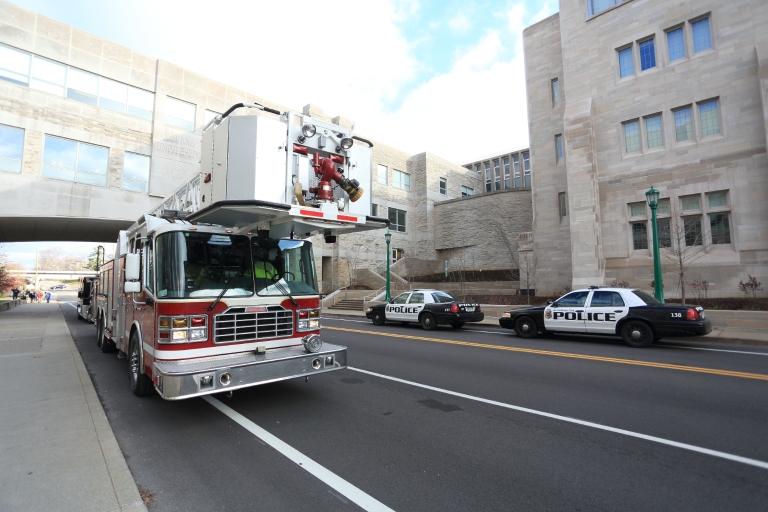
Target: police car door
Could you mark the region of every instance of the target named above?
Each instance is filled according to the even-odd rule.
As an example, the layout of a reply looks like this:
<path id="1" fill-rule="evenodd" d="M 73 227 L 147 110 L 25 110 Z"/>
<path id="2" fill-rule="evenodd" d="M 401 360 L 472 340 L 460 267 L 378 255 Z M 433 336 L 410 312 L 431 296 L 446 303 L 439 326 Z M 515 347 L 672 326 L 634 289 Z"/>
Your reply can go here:
<path id="1" fill-rule="evenodd" d="M 567 332 L 586 332 L 584 318 L 585 304 L 590 293 L 587 289 L 586 291 L 577 291 L 567 294 L 545 308 L 544 317 L 545 328 L 552 331 Z"/>
<path id="2" fill-rule="evenodd" d="M 386 319 L 391 320 L 404 320 L 404 311 L 405 305 L 410 294 L 410 292 L 406 292 L 399 295 L 393 299 L 391 303 L 387 304 L 385 307 L 385 313 Z"/>
<path id="3" fill-rule="evenodd" d="M 407 303 L 403 316 L 403 320 L 414 322 L 419 322 L 419 313 L 423 310 L 425 303 L 424 294 L 420 292 L 412 293 Z"/>
<path id="4" fill-rule="evenodd" d="M 586 309 L 586 316 L 585 321 L 587 332 L 593 333 L 612 334 L 616 334 L 616 326 L 619 320 L 628 314 L 628 309 L 620 293 L 616 291 L 598 290 L 594 290 L 589 306 Z"/>

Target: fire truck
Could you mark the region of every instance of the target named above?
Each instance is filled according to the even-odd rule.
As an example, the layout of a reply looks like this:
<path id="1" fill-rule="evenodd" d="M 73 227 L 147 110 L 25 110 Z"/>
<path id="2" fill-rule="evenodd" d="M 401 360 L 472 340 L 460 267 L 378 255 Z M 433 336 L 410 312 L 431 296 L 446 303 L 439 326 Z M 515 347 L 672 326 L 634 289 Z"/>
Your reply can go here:
<path id="1" fill-rule="evenodd" d="M 103 352 L 114 352 L 128 359 L 131 390 L 140 397 L 155 391 L 164 399 L 176 400 L 324 373 L 347 368 L 346 347 L 326 342 L 320 335 L 322 320 L 311 234 L 323 234 L 327 243 L 335 243 L 338 235 L 388 227 L 389 220 L 371 216 L 370 190 L 372 159 L 370 142 L 352 134 L 351 129 L 291 112 L 280 112 L 258 104 L 239 103 L 214 119 L 202 131 L 200 171 L 119 235 L 115 257 L 101 266 L 97 292 L 97 343 Z M 233 115 L 250 112 L 237 109 L 254 109 L 275 115 Z"/>

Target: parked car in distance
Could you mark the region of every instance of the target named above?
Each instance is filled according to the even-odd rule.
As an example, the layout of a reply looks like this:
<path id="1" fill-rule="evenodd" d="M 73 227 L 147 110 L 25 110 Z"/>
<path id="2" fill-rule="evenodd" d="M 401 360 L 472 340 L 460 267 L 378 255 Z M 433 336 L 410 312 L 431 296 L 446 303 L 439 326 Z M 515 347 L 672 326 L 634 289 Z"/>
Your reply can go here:
<path id="1" fill-rule="evenodd" d="M 711 323 L 701 306 L 695 305 L 663 304 L 649 294 L 639 289 L 599 287 L 593 286 L 586 289 L 575 290 L 546 305 L 506 311 L 499 320 L 501 327 L 515 330 L 518 336 L 525 338 L 534 338 L 539 332 L 548 333 L 588 334 L 621 336 L 626 344 L 633 347 L 646 347 L 664 337 L 687 336 L 699 336 L 708 334 L 712 329 Z"/>
<path id="2" fill-rule="evenodd" d="M 65 289 L 66 287 L 66 285 L 62 284 L 58 284 L 50 287 L 49 290 L 54 290 Z"/>
<path id="3" fill-rule="evenodd" d="M 467 322 L 478 322 L 483 320 L 484 316 L 479 304 L 462 302 L 447 292 L 429 289 L 417 289 L 402 293 L 383 304 L 378 304 L 367 308 L 366 315 L 376 325 L 382 325 L 388 321 L 398 321 L 403 323 L 418 322 L 426 330 L 433 330 L 440 324 L 450 325 L 454 328 L 459 329 Z"/>

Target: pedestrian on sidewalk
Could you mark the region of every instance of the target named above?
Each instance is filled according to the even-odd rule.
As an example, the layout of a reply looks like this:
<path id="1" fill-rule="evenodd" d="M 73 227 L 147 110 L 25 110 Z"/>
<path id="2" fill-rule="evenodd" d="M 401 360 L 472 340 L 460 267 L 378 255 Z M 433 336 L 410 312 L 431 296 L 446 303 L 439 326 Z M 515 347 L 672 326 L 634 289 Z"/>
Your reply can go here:
<path id="1" fill-rule="evenodd" d="M 43 293 L 41 290 L 38 290 L 37 293 L 37 298 L 38 302 L 42 303 Z"/>
<path id="2" fill-rule="evenodd" d="M 45 298 L 47 303 L 50 303 L 51 294 L 50 292 L 46 292 L 45 294 Z"/>

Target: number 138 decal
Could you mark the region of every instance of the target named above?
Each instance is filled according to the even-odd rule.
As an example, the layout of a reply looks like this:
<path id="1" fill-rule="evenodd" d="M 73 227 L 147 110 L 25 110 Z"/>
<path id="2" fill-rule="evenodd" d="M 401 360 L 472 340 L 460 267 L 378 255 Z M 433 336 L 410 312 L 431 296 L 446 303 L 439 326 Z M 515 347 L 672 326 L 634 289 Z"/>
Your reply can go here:
<path id="1" fill-rule="evenodd" d="M 671 312 L 671 317 L 674 318 L 682 318 L 682 313 L 677 313 L 673 312 L 672 314 Z"/>

